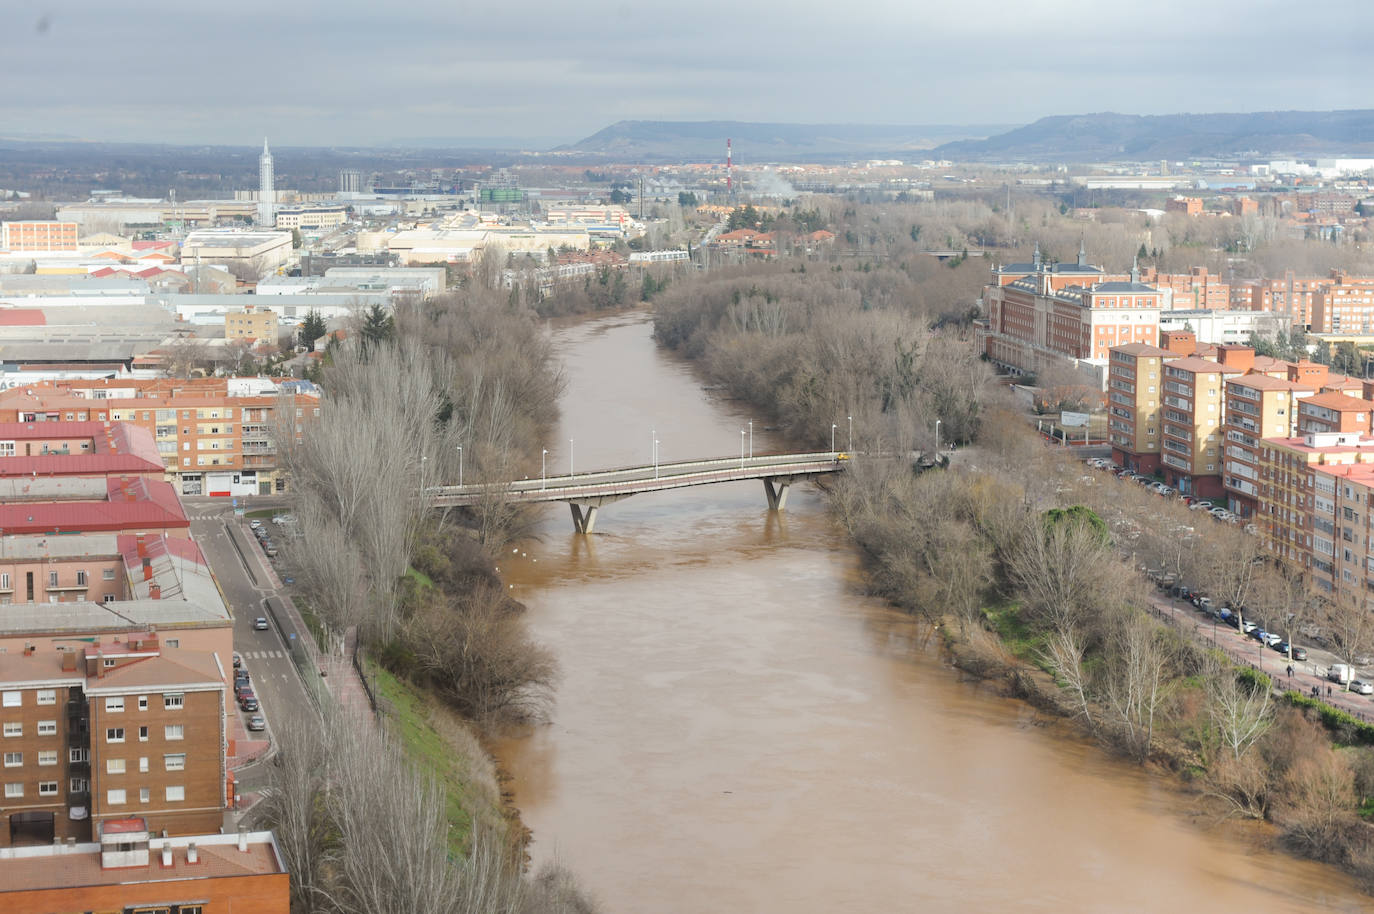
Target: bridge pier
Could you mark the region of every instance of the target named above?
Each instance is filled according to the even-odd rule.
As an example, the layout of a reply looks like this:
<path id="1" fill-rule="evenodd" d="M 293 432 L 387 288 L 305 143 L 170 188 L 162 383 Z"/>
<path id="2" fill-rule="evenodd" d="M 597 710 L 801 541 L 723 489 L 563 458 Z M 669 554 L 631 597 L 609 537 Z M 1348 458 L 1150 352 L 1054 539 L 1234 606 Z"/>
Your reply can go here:
<path id="1" fill-rule="evenodd" d="M 576 534 L 591 534 L 594 528 L 598 509 L 598 505 L 588 505 L 584 506 L 574 502 L 569 503 Z"/>
<path id="2" fill-rule="evenodd" d="M 779 476 L 775 477 L 763 477 L 762 479 L 769 511 L 780 511 L 784 509 L 787 496 L 790 486 L 794 480 L 794 476 Z"/>

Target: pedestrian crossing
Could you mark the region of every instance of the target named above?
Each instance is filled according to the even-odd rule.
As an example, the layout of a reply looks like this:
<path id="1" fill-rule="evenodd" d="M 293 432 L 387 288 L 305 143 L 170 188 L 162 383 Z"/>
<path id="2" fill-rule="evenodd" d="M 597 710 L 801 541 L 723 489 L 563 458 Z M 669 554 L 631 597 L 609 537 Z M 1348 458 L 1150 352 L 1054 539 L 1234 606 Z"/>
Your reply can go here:
<path id="1" fill-rule="evenodd" d="M 239 655 L 244 659 L 249 660 L 281 659 L 286 657 L 286 653 L 281 650 L 265 650 L 263 651 L 238 651 Z"/>

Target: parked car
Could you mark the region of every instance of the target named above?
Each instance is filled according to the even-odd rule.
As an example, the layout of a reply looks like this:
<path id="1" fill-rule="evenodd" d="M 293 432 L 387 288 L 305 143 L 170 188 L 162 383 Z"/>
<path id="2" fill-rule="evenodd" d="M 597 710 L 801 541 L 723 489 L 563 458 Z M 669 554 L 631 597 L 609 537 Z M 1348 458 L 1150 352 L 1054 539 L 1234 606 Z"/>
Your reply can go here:
<path id="1" fill-rule="evenodd" d="M 1210 597 L 1200 596 L 1195 599 L 1194 604 L 1198 609 L 1205 613 L 1210 613 L 1214 606 L 1214 604 Z"/>
<path id="2" fill-rule="evenodd" d="M 1356 679 L 1351 681 L 1349 685 L 1350 691 L 1363 695 L 1374 695 L 1374 684 L 1368 681 Z"/>
<path id="3" fill-rule="evenodd" d="M 1244 621 L 1240 623 L 1243 631 L 1247 635 L 1256 630 L 1259 626 L 1255 623 L 1250 621 Z"/>
<path id="4" fill-rule="evenodd" d="M 1352 667 L 1346 664 L 1337 663 L 1330 666 L 1327 672 L 1327 679 L 1333 682 L 1340 683 L 1344 683 L 1352 680 L 1354 676 L 1354 671 Z"/>
<path id="5" fill-rule="evenodd" d="M 1276 633 L 1265 631 L 1261 639 L 1265 645 L 1271 647 L 1282 642 L 1281 636 Z"/>
<path id="6" fill-rule="evenodd" d="M 234 692 L 236 700 L 242 700 L 245 696 L 249 696 L 254 694 L 250 684 L 246 682 L 236 683 Z"/>
<path id="7" fill-rule="evenodd" d="M 236 671 L 241 669 L 242 665 L 242 658 L 237 652 L 233 652 L 233 667 Z"/>
<path id="8" fill-rule="evenodd" d="M 269 629 L 268 621 L 266 617 L 257 617 L 254 622 L 253 626 L 254 630 L 265 631 Z"/>
<path id="9" fill-rule="evenodd" d="M 261 715 L 254 714 L 247 722 L 247 730 L 255 732 L 266 730 L 266 725 L 265 718 Z"/>
<path id="10" fill-rule="evenodd" d="M 257 519 L 252 519 L 249 524 L 250 528 L 256 530 L 261 528 L 262 524 L 261 520 Z"/>
<path id="11" fill-rule="evenodd" d="M 250 692 L 239 699 L 239 703 L 242 710 L 246 712 L 250 712 L 259 710 L 259 704 L 254 694 Z"/>

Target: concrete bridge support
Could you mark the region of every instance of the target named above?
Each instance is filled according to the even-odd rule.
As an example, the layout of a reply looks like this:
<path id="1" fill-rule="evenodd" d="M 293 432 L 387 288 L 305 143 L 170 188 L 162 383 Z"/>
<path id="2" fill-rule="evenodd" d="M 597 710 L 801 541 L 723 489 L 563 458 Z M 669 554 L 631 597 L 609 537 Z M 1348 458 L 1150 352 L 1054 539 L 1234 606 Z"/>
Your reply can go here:
<path id="1" fill-rule="evenodd" d="M 784 509 L 788 491 L 795 478 L 794 476 L 778 476 L 762 478 L 768 505 L 769 511 L 780 511 Z"/>
<path id="2" fill-rule="evenodd" d="M 598 509 L 598 505 L 588 505 L 584 506 L 577 503 L 569 503 L 576 534 L 592 534 L 594 527 Z"/>

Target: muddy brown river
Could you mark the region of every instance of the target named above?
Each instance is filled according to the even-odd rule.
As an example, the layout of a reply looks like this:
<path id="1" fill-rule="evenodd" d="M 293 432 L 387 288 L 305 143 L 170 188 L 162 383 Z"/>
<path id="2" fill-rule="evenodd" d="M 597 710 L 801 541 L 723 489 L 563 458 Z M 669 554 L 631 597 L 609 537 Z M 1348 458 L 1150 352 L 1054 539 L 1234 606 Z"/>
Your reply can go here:
<path id="1" fill-rule="evenodd" d="M 795 487 L 781 516 L 768 514 L 761 482 L 753 481 L 636 496 L 601 509 L 593 537 L 576 537 L 566 505 L 545 508 L 539 537 L 502 562 L 502 572 L 528 607 L 535 636 L 555 651 L 563 671 L 551 724 L 497 746 L 526 823 L 533 831 L 534 862 L 556 858 L 571 866 L 609 914 L 633 912 L 1148 911 L 1353 911 L 1374 909 L 1374 902 L 1338 871 L 1266 850 L 1264 826 L 1223 824 L 1201 817 L 1170 780 L 1143 773 L 948 666 L 921 624 L 859 593 L 856 557 L 813 486 Z M 549 444 L 549 473 L 650 462 L 655 438 L 662 460 L 738 454 L 748 409 L 704 389 L 686 365 L 654 347 L 648 315 L 628 314 L 556 327 L 568 377 L 560 440 Z M 783 450 L 754 417 L 754 452 Z"/>

